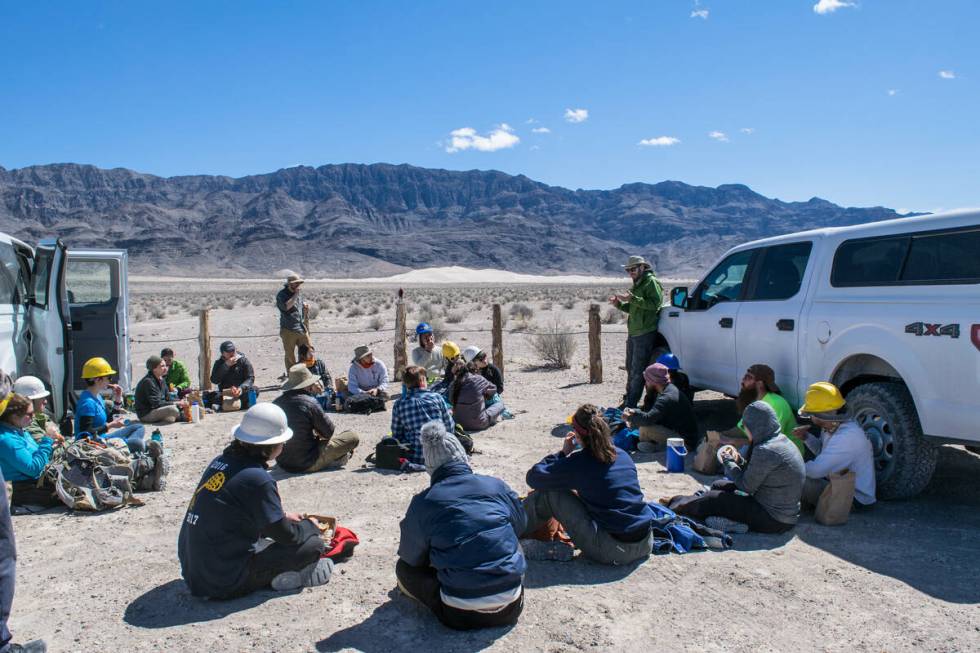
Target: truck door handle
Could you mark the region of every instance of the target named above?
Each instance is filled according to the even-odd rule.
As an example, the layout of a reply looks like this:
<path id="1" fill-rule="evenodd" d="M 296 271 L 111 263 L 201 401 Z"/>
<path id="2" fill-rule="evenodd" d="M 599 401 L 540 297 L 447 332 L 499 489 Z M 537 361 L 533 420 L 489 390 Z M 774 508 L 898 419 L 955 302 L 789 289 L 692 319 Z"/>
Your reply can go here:
<path id="1" fill-rule="evenodd" d="M 783 331 L 793 331 L 795 326 L 795 321 L 792 319 L 779 319 L 776 324 L 778 330 Z"/>
<path id="2" fill-rule="evenodd" d="M 679 312 L 677 311 L 670 311 L 668 314 L 669 317 L 679 317 Z"/>
<path id="3" fill-rule="evenodd" d="M 734 323 L 734 319 L 730 317 L 726 317 L 719 320 L 719 324 L 721 328 L 732 328 Z"/>

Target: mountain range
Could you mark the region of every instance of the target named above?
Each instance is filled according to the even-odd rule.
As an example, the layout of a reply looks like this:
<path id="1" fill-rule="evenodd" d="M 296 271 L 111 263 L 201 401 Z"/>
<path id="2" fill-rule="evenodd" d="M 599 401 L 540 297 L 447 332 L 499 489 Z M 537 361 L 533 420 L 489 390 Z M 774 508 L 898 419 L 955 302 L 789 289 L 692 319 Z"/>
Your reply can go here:
<path id="1" fill-rule="evenodd" d="M 571 190 L 496 171 L 452 171 L 391 164 L 300 166 L 239 178 L 206 175 L 161 177 L 121 168 L 105 169 L 79 164 L 50 164 L 8 170 L 0 166 L 0 230 L 29 243 L 57 234 L 71 247 L 116 247 L 129 249 L 132 272 L 190 276 L 233 276 L 270 274 L 289 267 L 310 276 L 357 277 L 388 275 L 419 268 L 452 265 L 539 274 L 575 273 L 592 275 L 618 273 L 629 254 L 643 254 L 661 275 L 692 275 L 705 269 L 726 249 L 740 242 L 817 227 L 842 226 L 900 217 L 895 211 L 883 207 L 845 208 L 815 197 L 806 202 L 786 202 L 762 196 L 744 185 L 728 184 L 713 188 L 668 181 L 655 184 L 631 183 L 612 190 Z"/>

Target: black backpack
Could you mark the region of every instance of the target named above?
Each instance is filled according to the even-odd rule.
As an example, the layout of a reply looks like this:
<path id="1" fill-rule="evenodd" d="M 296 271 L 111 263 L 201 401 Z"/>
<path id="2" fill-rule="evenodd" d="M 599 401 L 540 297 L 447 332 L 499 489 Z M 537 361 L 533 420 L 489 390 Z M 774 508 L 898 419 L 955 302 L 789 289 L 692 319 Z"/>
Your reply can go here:
<path id="1" fill-rule="evenodd" d="M 378 396 L 373 396 L 366 393 L 360 393 L 351 396 L 346 399 L 344 406 L 344 411 L 349 413 L 360 414 L 370 414 L 373 412 L 386 411 L 386 403 L 384 397 Z"/>
<path id="2" fill-rule="evenodd" d="M 400 470 L 402 464 L 400 459 L 411 459 L 413 451 L 411 447 L 391 437 L 385 437 L 376 446 L 375 453 L 366 457 L 367 462 L 375 464 L 376 468 Z"/>

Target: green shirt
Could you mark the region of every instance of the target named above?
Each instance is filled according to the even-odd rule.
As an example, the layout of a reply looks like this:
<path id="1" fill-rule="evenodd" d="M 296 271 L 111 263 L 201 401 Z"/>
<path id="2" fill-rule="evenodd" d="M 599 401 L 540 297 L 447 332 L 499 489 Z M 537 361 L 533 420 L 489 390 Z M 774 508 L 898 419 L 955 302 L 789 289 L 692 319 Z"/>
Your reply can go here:
<path id="1" fill-rule="evenodd" d="M 799 450 L 802 456 L 804 452 L 804 443 L 793 434 L 793 430 L 798 426 L 793 412 L 787 401 L 779 394 L 768 392 L 761 400 L 773 408 L 779 422 L 781 432 L 788 437 Z M 744 433 L 743 424 L 741 418 L 736 427 Z"/>
<path id="2" fill-rule="evenodd" d="M 184 389 L 190 387 L 190 378 L 186 366 L 177 359 L 173 359 L 167 374 L 166 379 L 168 386 L 172 384 L 175 388 Z"/>
<path id="3" fill-rule="evenodd" d="M 43 437 L 47 437 L 46 429 L 48 424 L 53 421 L 42 411 L 35 411 L 34 417 L 29 425 L 25 429 L 33 438 L 35 441 L 39 441 Z"/>
<path id="4" fill-rule="evenodd" d="M 634 283 L 631 289 L 632 297 L 629 302 L 618 302 L 617 307 L 628 314 L 627 326 L 629 336 L 642 335 L 657 330 L 660 310 L 663 303 L 663 290 L 660 283 L 651 270 L 646 270 Z"/>

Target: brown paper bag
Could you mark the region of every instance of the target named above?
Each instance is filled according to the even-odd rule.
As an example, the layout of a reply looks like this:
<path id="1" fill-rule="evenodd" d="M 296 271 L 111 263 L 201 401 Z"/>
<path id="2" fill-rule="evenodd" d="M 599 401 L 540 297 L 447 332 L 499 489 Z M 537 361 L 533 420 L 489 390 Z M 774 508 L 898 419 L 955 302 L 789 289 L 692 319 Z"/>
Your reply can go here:
<path id="1" fill-rule="evenodd" d="M 841 525 L 847 522 L 852 506 L 855 489 L 855 473 L 846 469 L 838 473 L 830 474 L 829 483 L 819 497 L 815 512 L 815 518 L 818 523 L 825 525 Z"/>
<path id="2" fill-rule="evenodd" d="M 706 435 L 706 439 L 698 446 L 692 468 L 696 472 L 709 475 L 713 475 L 718 473 L 718 469 L 717 452 L 720 447 L 720 435 L 715 431 L 708 431 Z"/>
<path id="3" fill-rule="evenodd" d="M 348 390 L 348 380 L 346 376 L 338 376 L 335 380 L 335 389 L 338 394 L 342 393 L 346 393 Z"/>

